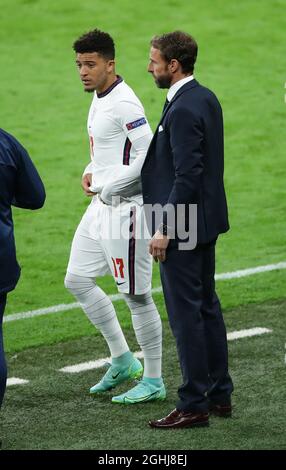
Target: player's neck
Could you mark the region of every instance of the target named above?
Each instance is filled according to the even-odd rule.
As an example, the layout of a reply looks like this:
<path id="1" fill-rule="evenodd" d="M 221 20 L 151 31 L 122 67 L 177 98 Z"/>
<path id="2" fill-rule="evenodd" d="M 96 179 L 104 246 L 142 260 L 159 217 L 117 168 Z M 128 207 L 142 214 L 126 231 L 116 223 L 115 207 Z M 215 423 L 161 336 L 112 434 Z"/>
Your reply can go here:
<path id="1" fill-rule="evenodd" d="M 105 92 L 107 90 L 117 81 L 118 77 L 114 72 L 107 80 L 101 88 L 96 89 L 97 94 L 101 94 Z"/>

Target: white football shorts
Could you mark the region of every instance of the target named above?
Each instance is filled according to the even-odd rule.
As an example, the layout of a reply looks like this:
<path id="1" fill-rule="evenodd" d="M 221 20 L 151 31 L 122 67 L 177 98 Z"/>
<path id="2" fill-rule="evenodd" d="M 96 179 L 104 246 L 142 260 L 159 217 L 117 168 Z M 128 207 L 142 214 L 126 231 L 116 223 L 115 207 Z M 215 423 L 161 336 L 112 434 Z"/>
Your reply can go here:
<path id="1" fill-rule="evenodd" d="M 88 207 L 74 235 L 67 272 L 80 276 L 94 278 L 108 274 L 112 275 L 117 285 L 119 292 L 137 295 L 145 293 L 151 289 L 152 267 L 152 257 L 147 249 L 150 236 L 146 226 L 143 203 L 125 201 L 116 207 L 103 204 L 96 196 Z"/>

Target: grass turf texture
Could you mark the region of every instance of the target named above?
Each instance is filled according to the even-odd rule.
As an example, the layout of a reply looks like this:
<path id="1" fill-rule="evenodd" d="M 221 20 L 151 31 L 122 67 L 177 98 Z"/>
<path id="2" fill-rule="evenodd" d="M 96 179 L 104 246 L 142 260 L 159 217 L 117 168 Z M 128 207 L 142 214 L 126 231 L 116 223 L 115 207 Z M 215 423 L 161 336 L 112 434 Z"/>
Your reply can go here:
<path id="1" fill-rule="evenodd" d="M 218 243 L 217 273 L 285 261 L 285 147 L 282 136 L 286 109 L 285 105 L 284 0 L 262 1 L 160 0 L 137 3 L 125 0 L 115 0 L 111 2 L 64 0 L 1 0 L 0 47 L 2 62 L 0 100 L 1 127 L 14 134 L 26 146 L 38 167 L 47 188 L 47 203 L 40 212 L 14 211 L 18 257 L 23 268 L 20 282 L 15 292 L 9 295 L 7 314 L 75 301 L 62 286 L 73 233 L 88 202 L 80 187 L 80 175 L 89 158 L 86 121 L 91 95 L 83 93 L 75 68 L 71 43 L 83 32 L 96 27 L 110 32 L 117 45 L 117 70 L 134 89 L 142 101 L 153 130 L 159 118 L 166 92 L 158 89 L 146 71 L 150 39 L 154 34 L 179 29 L 191 32 L 200 44 L 195 78 L 216 92 L 223 106 L 225 121 L 225 182 L 228 195 L 231 229 Z M 285 302 L 266 302 L 285 297 L 285 270 L 231 281 L 218 282 L 217 286 L 224 308 L 229 331 L 255 326 L 274 327 L 274 334 L 230 343 L 231 364 L 236 382 L 235 402 L 237 410 L 232 421 L 212 420 L 212 430 L 157 434 L 146 427 L 146 420 L 167 413 L 175 403 L 176 387 L 180 382 L 174 347 L 165 322 L 164 371 L 169 391 L 168 402 L 150 405 L 133 412 L 112 407 L 108 400 L 92 401 L 86 392 L 103 371 L 94 371 L 73 376 L 65 376 L 55 372 L 55 367 L 88 360 L 87 355 L 107 355 L 103 341 L 79 310 L 5 324 L 5 343 L 9 356 L 10 376 L 27 374 L 33 381 L 26 386 L 9 388 L 4 409 L 4 448 L 136 448 L 139 442 L 142 448 L 280 448 L 284 447 L 281 415 L 283 386 L 285 372 L 282 331 Z M 128 337 L 132 337 L 129 312 L 122 301 L 115 304 Z M 98 282 L 108 294 L 117 292 L 112 279 L 104 278 Z M 166 318 L 162 295 L 156 294 L 155 299 L 162 316 Z M 155 266 L 153 286 L 159 285 L 158 270 Z M 112 421 L 122 421 L 122 428 L 111 426 Z"/>
<path id="2" fill-rule="evenodd" d="M 29 347 L 35 347 L 47 344 L 51 344 L 72 339 L 88 336 L 100 335 L 100 333 L 94 328 L 85 315 L 80 309 L 75 309 L 70 311 L 54 314 L 50 314 L 34 318 L 10 322 L 4 324 L 5 348 L 7 352 L 17 352 Z M 258 300 L 277 299 L 281 297 L 285 284 L 285 271 L 278 271 L 276 272 L 261 274 L 247 278 L 237 279 L 230 281 L 222 281 L 217 283 L 217 290 L 223 300 L 224 308 L 231 308 L 241 305 L 258 302 Z M 130 313 L 124 301 L 118 301 L 114 303 L 121 324 L 125 331 L 132 327 Z M 167 318 L 164 302 L 162 294 L 154 294 L 154 299 L 163 320 Z M 243 328 L 238 317 L 233 325 L 233 329 L 238 329 Z M 271 298 L 270 296 L 267 286 L 271 286 Z M 226 311 L 224 316 L 228 317 L 228 311 Z"/>
<path id="3" fill-rule="evenodd" d="M 283 120 L 286 110 L 284 99 L 285 61 L 283 35 L 284 1 L 210 1 L 202 0 L 182 1 L 149 0 L 135 5 L 132 1 L 116 0 L 107 4 L 90 0 L 80 3 L 75 0 L 48 1 L 38 0 L 1 0 L 0 50 L 3 66 L 1 72 L 1 126 L 16 135 L 29 150 L 38 167 L 47 188 L 47 200 L 44 210 L 34 213 L 14 210 L 18 256 L 23 268 L 22 277 L 17 289 L 10 297 L 7 314 L 72 301 L 72 297 L 62 286 L 73 234 L 88 202 L 80 187 L 80 176 L 89 158 L 86 122 L 91 95 L 83 92 L 74 63 L 74 54 L 71 48 L 72 42 L 83 32 L 96 26 L 111 33 L 117 44 L 117 70 L 134 89 L 144 104 L 148 117 L 154 129 L 160 115 L 166 92 L 158 89 L 146 71 L 149 52 L 149 40 L 154 34 L 179 28 L 191 32 L 199 42 L 199 52 L 196 74 L 198 80 L 215 91 L 222 104 L 225 117 L 225 182 L 228 195 L 231 230 L 219 243 L 217 273 L 276 262 L 283 261 L 286 223 L 285 216 L 285 152 L 283 146 Z M 114 290 L 112 282 L 103 281 L 109 293 Z M 271 298 L 272 285 L 266 287 Z M 158 283 L 156 272 L 153 280 Z"/>
<path id="4" fill-rule="evenodd" d="M 132 383 L 120 385 L 116 390 L 94 398 L 89 395 L 89 387 L 98 381 L 105 370 L 100 369 L 74 374 L 64 374 L 56 370 L 67 365 L 95 359 L 94 350 L 97 358 L 106 356 L 107 350 L 102 337 L 87 337 L 37 349 L 28 349 L 16 355 L 10 356 L 10 375 L 29 379 L 30 383 L 25 386 L 8 388 L 2 416 L 2 436 L 4 449 L 188 449 L 285 449 L 285 417 L 282 412 L 285 401 L 285 379 L 284 348 L 285 336 L 281 325 L 286 306 L 284 301 L 242 307 L 229 310 L 226 317 L 228 331 L 238 328 L 248 328 L 259 326 L 270 328 L 273 332 L 260 337 L 246 338 L 229 342 L 230 366 L 235 385 L 234 402 L 234 413 L 232 419 L 211 418 L 211 427 L 207 429 L 158 431 L 147 428 L 148 419 L 161 417 L 173 409 L 176 402 L 176 390 L 181 380 L 173 338 L 166 321 L 164 325 L 164 350 L 163 371 L 168 393 L 166 401 L 128 407 L 110 404 L 111 397 L 126 390 Z M 133 350 L 137 349 L 133 334 L 129 332 L 127 336 Z"/>

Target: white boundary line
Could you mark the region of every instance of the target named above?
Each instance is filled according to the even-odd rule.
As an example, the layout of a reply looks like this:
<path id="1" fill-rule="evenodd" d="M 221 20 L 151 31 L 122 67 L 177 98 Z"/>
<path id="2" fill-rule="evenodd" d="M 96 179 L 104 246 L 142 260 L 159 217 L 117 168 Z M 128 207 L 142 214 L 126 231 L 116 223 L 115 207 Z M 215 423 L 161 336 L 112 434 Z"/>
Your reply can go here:
<path id="1" fill-rule="evenodd" d="M 69 373 L 78 373 L 103 367 L 106 363 L 111 362 L 111 357 L 107 357 L 96 360 L 80 363 L 74 365 L 62 367 L 58 372 Z M 257 327 L 253 328 L 235 331 L 228 333 L 227 336 L 228 341 L 265 334 L 266 333 L 271 333 L 272 330 L 265 328 Z M 28 380 L 12 377 L 7 379 L 7 386 L 19 385 L 23 385 L 29 383 Z M 134 352 L 134 356 L 137 358 L 143 358 L 143 351 Z"/>
<path id="2" fill-rule="evenodd" d="M 260 335 L 267 333 L 271 333 L 272 331 L 271 329 L 256 327 L 253 328 L 235 331 L 231 332 L 227 334 L 227 340 L 229 341 L 238 339 Z"/>
<path id="3" fill-rule="evenodd" d="M 77 373 L 85 371 L 103 367 L 104 366 L 108 363 L 111 363 L 111 358 L 109 357 L 108 357 L 100 359 L 86 362 L 64 367 L 58 370 L 61 372 L 68 373 Z M 142 351 L 139 351 L 133 354 L 137 358 L 143 358 L 143 354 Z"/>
<path id="4" fill-rule="evenodd" d="M 19 385 L 23 385 L 29 383 L 29 381 L 27 380 L 22 379 L 13 377 L 9 378 L 8 377 L 6 385 L 8 386 Z"/>
<path id="5" fill-rule="evenodd" d="M 4 318 L 4 322 L 9 322 L 48 314 L 55 313 L 72 310 L 78 308 L 79 308 L 79 302 L 74 302 L 76 303 L 62 304 L 30 311 L 7 315 Z M 215 275 L 215 280 L 224 280 L 235 279 L 248 276 L 271 271 L 275 270 L 279 270 L 286 269 L 286 262 L 280 262 L 280 263 L 261 266 L 230 272 L 223 273 Z M 120 294 L 116 294 L 114 295 L 110 295 L 109 297 L 113 302 L 121 299 L 124 297 Z M 152 289 L 152 293 L 158 293 L 162 291 L 162 287 L 157 287 Z"/>
<path id="6" fill-rule="evenodd" d="M 101 359 L 80 363 L 73 365 L 64 367 L 58 370 L 64 373 L 78 373 L 83 372 L 89 370 L 100 368 L 106 365 L 106 363 L 111 362 L 111 357 L 107 357 Z M 235 331 L 228 333 L 227 336 L 228 341 L 265 334 L 266 333 L 271 333 L 272 330 L 265 328 L 257 327 L 253 328 Z M 134 353 L 134 356 L 138 358 L 143 358 L 142 350 L 138 352 Z"/>

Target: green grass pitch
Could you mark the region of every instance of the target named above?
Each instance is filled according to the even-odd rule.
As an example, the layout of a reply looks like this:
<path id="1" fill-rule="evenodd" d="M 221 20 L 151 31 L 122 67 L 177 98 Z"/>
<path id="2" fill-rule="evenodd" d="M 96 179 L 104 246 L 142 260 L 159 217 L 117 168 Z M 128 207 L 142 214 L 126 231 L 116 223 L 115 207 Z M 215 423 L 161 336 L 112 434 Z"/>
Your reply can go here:
<path id="1" fill-rule="evenodd" d="M 16 291 L 9 295 L 6 315 L 75 301 L 64 288 L 63 283 L 73 233 L 88 203 L 80 187 L 81 172 L 89 160 L 86 121 L 91 95 L 84 93 L 75 68 L 72 42 L 82 33 L 96 27 L 111 33 L 117 45 L 117 70 L 142 100 L 153 130 L 160 115 L 166 92 L 157 89 L 147 71 L 150 38 L 155 34 L 181 29 L 192 33 L 200 46 L 195 78 L 216 93 L 223 107 L 225 123 L 225 181 L 229 205 L 231 231 L 219 239 L 217 254 L 217 274 L 285 261 L 286 205 L 285 128 L 285 77 L 284 24 L 285 0 L 244 0 L 240 2 L 233 0 L 149 0 L 134 3 L 128 0 L 101 1 L 53 0 L 1 0 L 0 36 L 1 68 L 0 109 L 1 127 L 15 135 L 28 149 L 42 176 L 47 190 L 47 201 L 43 210 L 36 212 L 14 210 L 15 229 L 19 260 L 22 266 L 22 276 Z M 173 338 L 169 331 L 162 295 L 156 293 L 155 300 L 164 321 L 164 372 L 169 392 L 167 401 L 130 409 L 113 407 L 108 396 L 97 401 L 89 397 L 87 390 L 101 374 L 101 370 L 66 376 L 56 371 L 62 366 L 106 356 L 107 350 L 102 340 L 79 309 L 5 324 L 4 331 L 10 375 L 30 379 L 30 384 L 8 388 L 1 416 L 3 447 L 9 449 L 82 449 L 138 449 L 230 449 L 285 448 L 285 416 L 281 415 L 285 398 L 285 294 L 286 272 L 281 270 L 216 283 L 223 304 L 228 331 L 259 326 L 273 329 L 272 334 L 230 342 L 230 364 L 236 387 L 234 397 L 235 408 L 234 419 L 227 421 L 213 420 L 209 429 L 160 435 L 146 427 L 147 420 L 170 411 L 174 405 L 180 378 Z M 117 302 L 116 307 L 133 349 L 137 349 L 128 313 L 123 302 Z M 98 281 L 108 294 L 116 293 L 116 285 L 107 277 Z M 153 287 L 160 286 L 158 269 L 154 266 Z"/>

